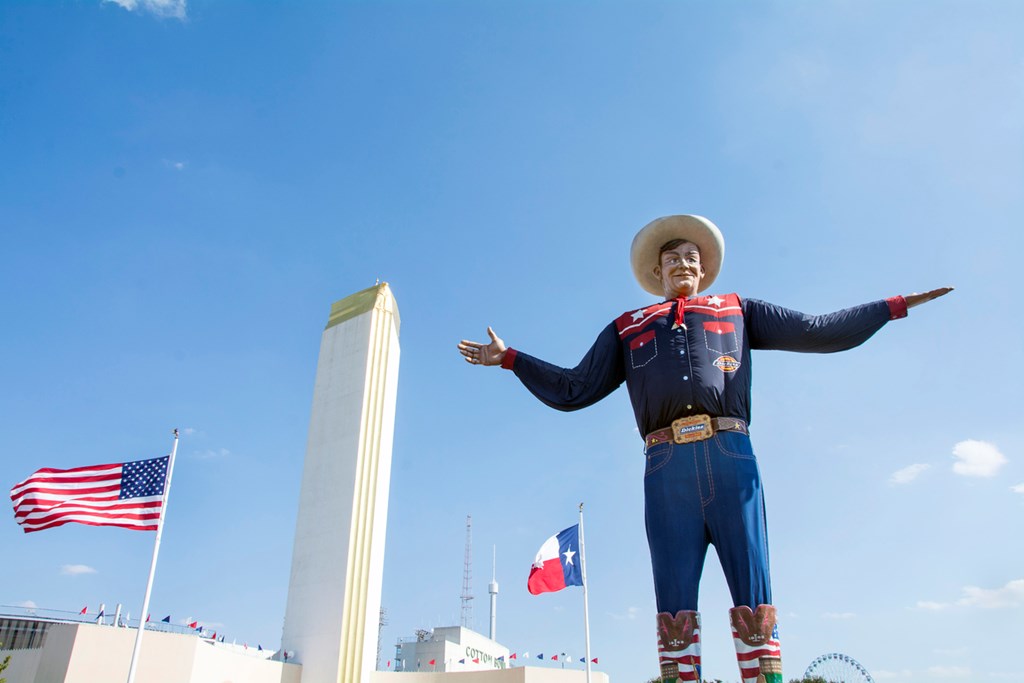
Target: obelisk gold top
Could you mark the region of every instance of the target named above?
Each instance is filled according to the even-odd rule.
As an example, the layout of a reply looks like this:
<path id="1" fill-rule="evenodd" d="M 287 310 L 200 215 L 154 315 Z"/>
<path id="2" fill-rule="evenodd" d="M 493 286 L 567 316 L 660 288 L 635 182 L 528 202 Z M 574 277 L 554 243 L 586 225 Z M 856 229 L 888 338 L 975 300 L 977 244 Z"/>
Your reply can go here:
<path id="1" fill-rule="evenodd" d="M 328 321 L 325 330 L 357 316 L 370 311 L 375 308 L 393 315 L 396 334 L 400 329 L 400 319 L 397 304 L 387 282 L 383 282 L 353 294 L 332 304 Z"/>

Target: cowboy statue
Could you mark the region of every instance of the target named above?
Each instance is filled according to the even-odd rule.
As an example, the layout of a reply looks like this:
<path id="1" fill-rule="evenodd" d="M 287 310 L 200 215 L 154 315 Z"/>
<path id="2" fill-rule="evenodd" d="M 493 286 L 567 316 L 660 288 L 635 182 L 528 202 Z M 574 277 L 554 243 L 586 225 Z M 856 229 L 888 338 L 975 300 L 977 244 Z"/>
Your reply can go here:
<path id="1" fill-rule="evenodd" d="M 858 347 L 889 321 L 907 316 L 907 309 L 947 294 L 952 288 L 889 298 L 816 317 L 734 294 L 700 296 L 718 276 L 724 257 L 724 240 L 717 226 L 702 216 L 679 215 L 660 218 L 645 226 L 633 239 L 630 258 L 634 275 L 644 289 L 663 300 L 623 314 L 606 327 L 576 368 L 560 368 L 507 346 L 489 326 L 487 344 L 463 340 L 457 347 L 468 363 L 511 369 L 529 391 L 548 406 L 567 411 L 586 407 L 604 398 L 625 381 L 641 435 L 645 435 L 645 519 L 656 593 L 658 642 L 661 678 L 665 681 L 701 681 L 698 586 L 709 542 L 715 546 L 734 604 L 729 614 L 742 683 L 782 683 L 781 655 L 770 583 L 766 524 L 759 470 L 748 433 L 751 392 L 751 349 L 768 349 L 826 353 Z"/>

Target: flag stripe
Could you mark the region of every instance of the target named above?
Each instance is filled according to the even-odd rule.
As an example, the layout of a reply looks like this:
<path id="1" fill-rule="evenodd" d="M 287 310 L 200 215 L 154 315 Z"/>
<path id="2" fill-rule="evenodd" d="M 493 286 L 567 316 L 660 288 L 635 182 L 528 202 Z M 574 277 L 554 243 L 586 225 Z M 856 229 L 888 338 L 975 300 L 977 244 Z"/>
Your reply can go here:
<path id="1" fill-rule="evenodd" d="M 78 523 L 91 526 L 111 526 L 137 530 L 157 530 L 157 523 L 139 524 L 105 521 L 99 521 L 83 519 L 68 518 L 64 518 L 46 525 L 32 528 L 25 527 L 26 533 L 58 527 L 70 523 Z"/>
<path id="2" fill-rule="evenodd" d="M 117 509 L 127 507 L 151 506 L 155 502 L 162 502 L 162 496 L 145 496 L 147 497 L 129 498 L 108 497 L 103 499 L 93 498 L 61 500 L 43 500 L 28 502 L 18 507 L 18 511 L 23 516 L 36 510 L 53 510 L 58 508 L 79 507 L 98 509 Z"/>
<path id="3" fill-rule="evenodd" d="M 102 484 L 91 483 L 87 485 L 77 484 L 38 486 L 32 486 L 24 489 L 16 495 L 12 494 L 12 500 L 25 497 L 28 494 L 39 494 L 66 495 L 70 493 L 89 494 L 105 493 L 120 490 L 121 483 L 120 476 L 116 480 L 112 481 L 108 479 L 104 479 Z"/>
<path id="4" fill-rule="evenodd" d="M 71 505 L 101 507 L 123 504 L 119 496 L 107 496 L 105 497 L 90 497 L 66 499 L 54 498 L 34 498 L 25 500 L 16 505 L 16 516 L 24 516 L 31 512 L 38 510 L 52 510 L 64 506 Z"/>
<path id="5" fill-rule="evenodd" d="M 29 479 L 42 478 L 47 478 L 39 475 L 50 475 L 56 478 L 73 478 L 77 476 L 89 476 L 93 474 L 98 474 L 106 472 L 119 471 L 124 463 L 115 463 L 110 464 L 91 466 L 86 466 L 66 469 L 42 468 L 36 471 Z"/>
<path id="6" fill-rule="evenodd" d="M 159 510 L 151 511 L 144 507 L 136 507 L 129 510 L 120 510 L 108 512 L 79 508 L 46 515 L 38 515 L 17 521 L 27 527 L 33 527 L 48 523 L 54 520 L 62 518 L 73 518 L 140 520 L 158 519 L 160 515 Z"/>

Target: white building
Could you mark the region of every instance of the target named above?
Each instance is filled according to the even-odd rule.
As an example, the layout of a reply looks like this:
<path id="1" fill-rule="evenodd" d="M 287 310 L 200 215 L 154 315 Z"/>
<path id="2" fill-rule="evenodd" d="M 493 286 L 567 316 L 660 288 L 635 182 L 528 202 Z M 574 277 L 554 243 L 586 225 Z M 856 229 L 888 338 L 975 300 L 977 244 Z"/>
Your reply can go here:
<path id="1" fill-rule="evenodd" d="M 291 574 L 282 635 L 282 649 L 293 654 L 289 659 L 303 666 L 303 683 L 367 683 L 376 663 L 377 630 L 380 607 L 400 350 L 398 341 L 399 319 L 397 304 L 386 282 L 334 302 L 321 340 L 295 534 Z"/>
<path id="2" fill-rule="evenodd" d="M 27 618 L 0 618 L 0 637 L 3 641 L 0 660 L 11 655 L 9 667 L 0 675 L 12 683 L 106 683 L 126 680 L 137 629 L 95 624 Z M 167 633 L 146 628 L 136 678 L 141 683 L 301 683 L 302 666 L 270 660 L 271 652 L 241 645 L 215 642 L 190 634 Z"/>
<path id="3" fill-rule="evenodd" d="M 398 642 L 395 670 L 407 672 L 435 672 L 482 671 L 508 668 L 510 650 L 481 634 L 460 626 L 438 627 L 428 633 L 424 632 L 415 640 Z"/>

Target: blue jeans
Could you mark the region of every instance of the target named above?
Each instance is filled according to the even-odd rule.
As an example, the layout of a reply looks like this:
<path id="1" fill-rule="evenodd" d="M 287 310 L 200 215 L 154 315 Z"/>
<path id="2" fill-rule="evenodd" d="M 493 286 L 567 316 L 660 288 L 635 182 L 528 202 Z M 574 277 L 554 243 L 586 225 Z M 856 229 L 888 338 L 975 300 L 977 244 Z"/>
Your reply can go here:
<path id="1" fill-rule="evenodd" d="M 715 545 L 735 606 L 745 605 L 753 609 L 762 604 L 771 604 L 767 532 L 763 497 L 758 466 L 748 436 L 738 432 L 718 432 L 708 439 L 686 444 L 664 443 L 646 449 L 645 494 L 645 518 L 653 570 L 658 611 L 675 614 L 680 610 L 697 610 L 698 588 L 708 544 Z"/>

